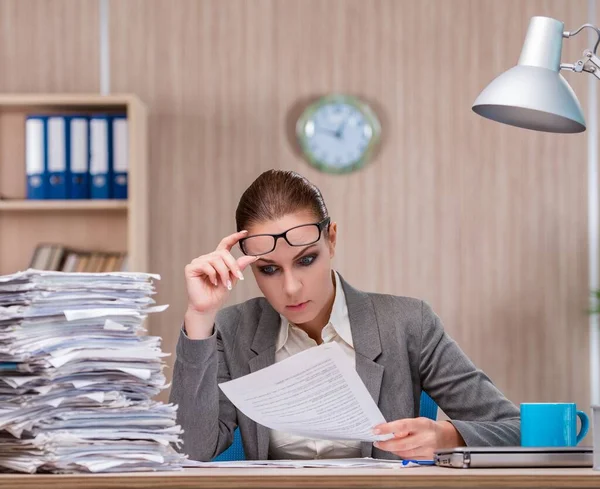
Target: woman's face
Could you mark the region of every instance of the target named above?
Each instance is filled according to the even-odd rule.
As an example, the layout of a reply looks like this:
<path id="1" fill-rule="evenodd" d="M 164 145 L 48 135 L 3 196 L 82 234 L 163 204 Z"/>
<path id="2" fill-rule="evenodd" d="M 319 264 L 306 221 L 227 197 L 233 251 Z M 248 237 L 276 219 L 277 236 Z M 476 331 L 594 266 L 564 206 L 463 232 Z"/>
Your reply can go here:
<path id="1" fill-rule="evenodd" d="M 275 310 L 284 316 L 292 323 L 299 325 L 313 320 L 329 302 L 333 289 L 331 262 L 335 252 L 337 224 L 332 222 L 329 227 L 329 233 L 324 229 L 318 242 L 307 246 L 291 246 L 282 238 L 277 240 L 276 248 L 271 252 L 262 256 L 251 266 L 260 290 Z M 313 224 L 319 221 L 311 211 L 305 210 L 286 215 L 280 219 L 253 224 L 248 227 L 248 236 L 259 234 L 280 234 L 294 227 L 307 224 Z"/>

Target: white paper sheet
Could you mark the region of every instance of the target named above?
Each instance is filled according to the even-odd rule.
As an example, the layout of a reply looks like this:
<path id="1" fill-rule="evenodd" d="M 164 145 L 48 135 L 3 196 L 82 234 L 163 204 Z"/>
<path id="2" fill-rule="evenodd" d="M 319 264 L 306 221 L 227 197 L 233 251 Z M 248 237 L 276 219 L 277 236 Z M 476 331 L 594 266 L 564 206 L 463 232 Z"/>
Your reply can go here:
<path id="1" fill-rule="evenodd" d="M 394 435 L 373 435 L 371 430 L 375 426 L 386 421 L 353 366 L 337 343 L 326 343 L 294 355 L 276 364 L 232 381 L 219 384 L 220 388 L 236 407 L 250 418 L 266 427 L 310 438 L 373 441 L 390 439 Z"/>
<path id="2" fill-rule="evenodd" d="M 396 469 L 410 467 L 419 467 L 421 464 L 415 461 L 407 460 L 384 460 L 374 459 L 370 457 L 362 458 L 336 459 L 302 460 L 259 460 L 237 461 L 205 462 L 200 462 L 188 460 L 184 463 L 183 467 L 214 468 L 389 468 Z M 422 464 L 432 465 L 431 461 L 424 462 Z"/>

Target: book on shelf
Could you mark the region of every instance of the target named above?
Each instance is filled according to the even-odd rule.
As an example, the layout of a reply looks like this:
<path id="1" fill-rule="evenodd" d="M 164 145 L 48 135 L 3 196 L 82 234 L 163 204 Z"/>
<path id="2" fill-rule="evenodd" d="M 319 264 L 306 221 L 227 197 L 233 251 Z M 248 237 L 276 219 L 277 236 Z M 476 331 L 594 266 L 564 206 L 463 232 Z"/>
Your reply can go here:
<path id="1" fill-rule="evenodd" d="M 92 273 L 122 271 L 127 271 L 127 254 L 123 252 L 111 252 L 92 250 L 78 250 L 61 244 L 51 243 L 41 243 L 37 245 L 29 265 L 29 268 L 40 270 L 71 272 L 79 272 Z"/>

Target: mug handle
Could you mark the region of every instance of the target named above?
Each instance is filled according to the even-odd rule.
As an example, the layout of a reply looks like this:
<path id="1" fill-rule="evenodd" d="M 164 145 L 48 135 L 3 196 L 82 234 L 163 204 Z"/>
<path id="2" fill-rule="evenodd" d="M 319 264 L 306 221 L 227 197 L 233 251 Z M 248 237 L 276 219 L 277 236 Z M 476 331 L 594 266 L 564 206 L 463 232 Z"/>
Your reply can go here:
<path id="1" fill-rule="evenodd" d="M 581 423 L 581 426 L 579 434 L 577 436 L 576 440 L 576 444 L 579 444 L 582 439 L 587 435 L 589 427 L 589 418 L 588 418 L 587 414 L 582 411 L 577 411 L 577 415 L 580 419 Z"/>

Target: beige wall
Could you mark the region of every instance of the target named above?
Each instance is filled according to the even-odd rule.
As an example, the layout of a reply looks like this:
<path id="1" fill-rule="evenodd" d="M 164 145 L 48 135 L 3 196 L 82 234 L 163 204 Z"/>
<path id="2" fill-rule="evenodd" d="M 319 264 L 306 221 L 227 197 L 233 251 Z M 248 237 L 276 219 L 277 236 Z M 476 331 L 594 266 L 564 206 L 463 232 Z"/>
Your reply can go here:
<path id="1" fill-rule="evenodd" d="M 122 0 L 110 2 L 111 82 L 112 92 L 136 92 L 148 105 L 150 113 L 151 270 L 162 275 L 158 300 L 172 306 L 152 322 L 153 332 L 163 336 L 165 350 L 173 352 L 186 300 L 182 269 L 189 260 L 214 248 L 222 236 L 234 230 L 234 211 L 241 192 L 262 171 L 273 167 L 298 170 L 320 186 L 341 234 L 334 266 L 354 285 L 360 289 L 421 297 L 432 304 L 452 336 L 513 401 L 576 401 L 586 408 L 589 404 L 587 300 L 586 135 L 547 135 L 502 126 L 475 116 L 469 108 L 479 92 L 492 78 L 516 62 L 530 16 L 547 15 L 563 20 L 570 31 L 586 21 L 586 0 Z M 98 1 L 1 1 L 0 58 L 0 91 L 98 91 Z M 382 120 L 384 139 L 379 156 L 368 168 L 348 176 L 325 175 L 310 168 L 296 152 L 290 132 L 296 114 L 306 101 L 333 91 L 349 92 L 371 101 Z M 573 62 L 586 46 L 586 34 L 565 42 L 563 61 Z M 583 75 L 565 74 L 585 108 L 587 81 Z M 251 279 L 234 290 L 231 303 L 259 294 Z"/>

